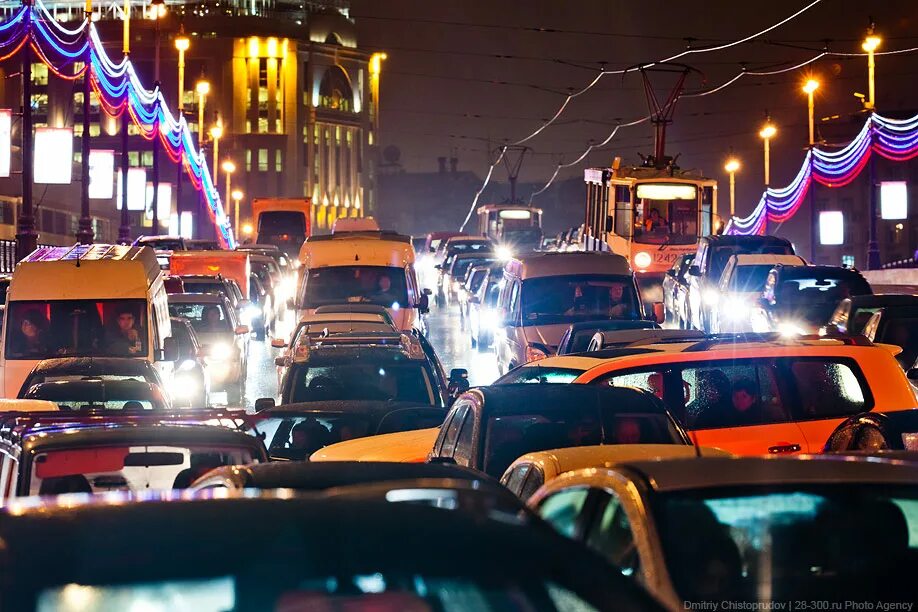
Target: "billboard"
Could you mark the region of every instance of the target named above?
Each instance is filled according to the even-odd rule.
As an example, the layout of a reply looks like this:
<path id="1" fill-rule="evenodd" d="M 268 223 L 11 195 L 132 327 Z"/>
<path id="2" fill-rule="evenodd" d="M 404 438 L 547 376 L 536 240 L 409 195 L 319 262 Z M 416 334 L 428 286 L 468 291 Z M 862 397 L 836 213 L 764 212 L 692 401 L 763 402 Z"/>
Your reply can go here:
<path id="1" fill-rule="evenodd" d="M 127 179 L 127 209 L 130 211 L 144 211 L 146 208 L 146 168 L 128 168 Z M 123 200 L 123 190 L 122 173 L 119 168 L 116 177 L 116 187 L 117 191 L 116 206 L 119 211 L 121 209 Z"/>
<path id="2" fill-rule="evenodd" d="M 33 165 L 34 183 L 39 184 L 71 184 L 73 149 L 73 139 L 72 128 L 61 128 L 39 127 L 35 129 L 33 145 L 34 149 Z"/>
<path id="3" fill-rule="evenodd" d="M 170 218 L 172 207 L 171 203 L 172 193 L 172 184 L 167 182 L 160 182 L 158 188 L 158 198 L 157 202 L 159 223 L 164 223 Z M 153 183 L 149 181 L 146 185 L 145 204 L 145 218 L 152 220 Z"/>
<path id="4" fill-rule="evenodd" d="M 819 213 L 819 221 L 820 243 L 823 245 L 840 245 L 844 243 L 844 214 L 840 211 L 824 211 Z"/>
<path id="5" fill-rule="evenodd" d="M 111 199 L 114 195 L 114 150 L 91 150 L 89 156 L 89 174 L 90 178 L 88 190 L 90 199 Z"/>
<path id="6" fill-rule="evenodd" d="M 882 181 L 880 185 L 881 218 L 885 220 L 902 220 L 908 218 L 908 183 L 904 181 Z"/>

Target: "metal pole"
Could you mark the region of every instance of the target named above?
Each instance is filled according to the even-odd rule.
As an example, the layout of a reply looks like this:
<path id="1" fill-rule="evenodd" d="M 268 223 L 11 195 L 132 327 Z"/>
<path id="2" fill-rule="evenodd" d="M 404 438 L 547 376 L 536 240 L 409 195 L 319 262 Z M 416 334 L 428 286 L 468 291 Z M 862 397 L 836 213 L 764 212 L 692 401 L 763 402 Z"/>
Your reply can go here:
<path id="1" fill-rule="evenodd" d="M 729 172 L 730 186 L 730 219 L 732 220 L 735 215 L 735 172 Z"/>
<path id="2" fill-rule="evenodd" d="M 815 144 L 814 127 L 814 92 L 810 91 L 808 94 L 808 116 L 809 138 L 809 143 L 811 147 Z"/>
<path id="3" fill-rule="evenodd" d="M 204 137 L 204 115 L 205 95 L 198 93 L 198 145 L 199 149 L 203 149 Z"/>
<path id="4" fill-rule="evenodd" d="M 231 172 L 225 170 L 226 177 L 225 181 L 226 183 L 225 190 L 226 188 L 224 202 L 228 205 L 231 200 Z"/>
<path id="5" fill-rule="evenodd" d="M 81 154 L 82 158 L 81 169 L 81 209 L 76 236 L 77 242 L 81 244 L 92 244 L 94 239 L 91 216 L 89 194 L 90 172 L 90 128 L 91 124 L 90 117 L 91 107 L 90 103 L 91 97 L 90 62 L 89 51 L 87 50 L 85 61 L 85 71 L 83 76 L 82 89 L 83 98 L 82 111 L 83 115 L 82 120 Z M 91 19 L 91 2 L 87 1 L 85 16 L 88 25 Z"/>
<path id="6" fill-rule="evenodd" d="M 818 239 L 818 217 L 816 209 L 815 192 L 817 184 L 815 180 L 810 180 L 808 198 L 809 198 L 810 218 L 811 236 L 810 263 L 816 264 Z M 812 167 L 813 163 L 811 154 L 810 158 L 811 176 L 813 171 Z"/>
<path id="7" fill-rule="evenodd" d="M 769 232 L 768 207 L 768 193 L 770 182 L 770 138 L 764 138 L 764 167 L 765 189 L 764 195 L 765 207 L 765 215 L 764 232 L 767 236 Z"/>
<path id="8" fill-rule="evenodd" d="M 182 202 L 183 162 L 183 151 L 180 150 L 177 164 L 176 183 L 176 213 L 178 221 L 178 233 L 181 234 L 181 217 L 183 209 Z M 178 117 L 181 119 L 184 115 L 184 83 L 185 59 L 184 50 L 179 49 L 178 72 Z"/>
<path id="9" fill-rule="evenodd" d="M 128 138 L 128 127 L 129 117 L 126 110 L 122 112 L 121 121 L 121 176 L 122 194 L 121 203 L 120 224 L 118 234 L 118 242 L 122 244 L 127 244 L 131 242 L 131 236 L 130 217 L 128 211 L 128 172 L 129 160 L 128 149 L 129 145 Z"/>
<path id="10" fill-rule="evenodd" d="M 878 270 L 881 266 L 880 254 L 877 235 L 877 192 L 875 182 L 875 157 L 871 152 L 867 152 L 870 156 L 868 163 L 869 214 L 869 238 L 867 254 L 867 270 Z"/>
<path id="11" fill-rule="evenodd" d="M 238 244 L 240 232 L 239 224 L 240 214 L 240 199 L 236 198 L 234 201 L 234 235 Z"/>
<path id="12" fill-rule="evenodd" d="M 160 141 L 158 117 L 154 126 L 155 131 L 152 143 L 152 167 L 153 177 L 152 184 L 153 188 L 152 199 L 152 233 L 155 235 L 160 233 L 160 223 L 158 211 L 159 183 L 159 157 Z M 155 20 L 154 29 L 154 43 L 155 47 L 154 58 L 154 87 L 158 89 L 161 85 L 160 78 L 160 51 L 161 39 L 160 18 L 157 7 L 154 6 L 154 11 L 157 11 L 154 15 Z"/>
<path id="13" fill-rule="evenodd" d="M 875 59 L 874 50 L 870 50 L 868 53 L 868 77 L 869 81 L 868 85 L 869 87 L 868 91 L 869 107 L 872 111 L 875 107 Z"/>
<path id="14" fill-rule="evenodd" d="M 22 46 L 21 64 L 22 84 L 22 124 L 21 147 L 22 169 L 22 195 L 21 212 L 17 218 L 16 255 L 17 260 L 23 259 L 37 247 L 37 235 L 35 231 L 32 202 L 33 165 L 32 142 L 31 85 L 31 47 L 28 43 Z M 26 19 L 26 36 L 30 36 L 30 14 Z M 31 0 L 23 0 L 23 5 L 31 8 Z"/>

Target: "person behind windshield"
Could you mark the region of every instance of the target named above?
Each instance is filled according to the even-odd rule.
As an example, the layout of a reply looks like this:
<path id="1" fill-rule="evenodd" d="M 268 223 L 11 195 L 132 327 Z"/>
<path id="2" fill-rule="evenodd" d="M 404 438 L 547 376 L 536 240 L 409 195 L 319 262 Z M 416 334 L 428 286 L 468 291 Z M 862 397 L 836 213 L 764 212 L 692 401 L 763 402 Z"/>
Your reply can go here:
<path id="1" fill-rule="evenodd" d="M 610 285 L 608 291 L 609 301 L 608 314 L 612 317 L 619 318 L 627 316 L 631 311 L 631 307 L 629 302 L 624 295 L 624 286 L 621 282 Z"/>
<path id="2" fill-rule="evenodd" d="M 225 327 L 222 323 L 222 319 L 219 308 L 217 306 L 209 305 L 204 307 L 202 314 L 201 327 L 200 331 L 209 332 L 214 332 L 225 331 Z"/>
<path id="3" fill-rule="evenodd" d="M 11 353 L 25 356 L 34 355 L 47 355 L 50 349 L 47 335 L 48 321 L 41 313 L 31 310 L 25 314 L 20 323 L 18 329 L 11 339 L 10 348 Z"/>
<path id="4" fill-rule="evenodd" d="M 374 301 L 383 303 L 387 305 L 399 302 L 398 298 L 392 290 L 392 282 L 388 274 L 382 274 L 377 281 L 377 290 L 373 293 L 371 297 Z"/>
<path id="5" fill-rule="evenodd" d="M 110 330 L 108 339 L 106 345 L 108 352 L 121 355 L 135 355 L 142 352 L 141 334 L 135 327 L 135 317 L 132 311 L 127 308 L 117 310 L 116 326 L 114 330 Z"/>
<path id="6" fill-rule="evenodd" d="M 649 232 L 654 232 L 667 229 L 669 224 L 667 220 L 663 217 L 657 209 L 651 207 L 648 218 L 645 221 L 645 230 Z"/>

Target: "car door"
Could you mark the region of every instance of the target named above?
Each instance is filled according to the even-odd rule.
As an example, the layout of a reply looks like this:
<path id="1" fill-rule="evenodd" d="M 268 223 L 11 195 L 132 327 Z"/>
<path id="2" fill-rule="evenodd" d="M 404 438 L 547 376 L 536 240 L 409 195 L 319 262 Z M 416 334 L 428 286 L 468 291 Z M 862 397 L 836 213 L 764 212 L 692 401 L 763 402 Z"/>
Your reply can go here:
<path id="1" fill-rule="evenodd" d="M 596 499 L 596 509 L 590 517 L 588 524 L 584 525 L 583 540 L 586 545 L 599 553 L 625 576 L 640 576 L 641 568 L 646 564 L 641 562 L 636 538 L 622 500 L 614 493 L 607 490 L 593 489 Z"/>

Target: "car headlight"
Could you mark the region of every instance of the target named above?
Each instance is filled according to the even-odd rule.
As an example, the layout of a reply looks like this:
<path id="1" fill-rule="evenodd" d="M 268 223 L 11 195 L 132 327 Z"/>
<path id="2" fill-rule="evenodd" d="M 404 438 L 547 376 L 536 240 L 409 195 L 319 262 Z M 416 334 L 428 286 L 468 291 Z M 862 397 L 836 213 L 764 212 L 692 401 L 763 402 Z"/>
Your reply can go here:
<path id="1" fill-rule="evenodd" d="M 642 251 L 637 253 L 634 257 L 634 263 L 636 267 L 642 269 L 646 268 L 650 266 L 652 262 L 652 258 L 650 254 L 644 251 Z"/>
<path id="2" fill-rule="evenodd" d="M 452 288 L 454 292 L 458 293 L 461 287 L 461 283 L 459 281 L 455 280 L 454 280 L 452 284 Z"/>
<path id="3" fill-rule="evenodd" d="M 498 312 L 494 310 L 485 310 L 481 312 L 480 321 L 480 326 L 485 329 L 490 330 L 495 330 L 499 325 L 499 319 Z"/>
<path id="4" fill-rule="evenodd" d="M 196 366 L 196 362 L 194 360 L 186 359 L 181 362 L 177 370 L 184 371 L 188 371 L 192 369 Z"/>
<path id="5" fill-rule="evenodd" d="M 531 362 L 547 358 L 548 356 L 547 352 L 541 348 L 531 345 L 526 345 L 526 363 Z"/>
<path id="6" fill-rule="evenodd" d="M 800 335 L 805 335 L 806 331 L 798 324 L 793 322 L 783 322 L 778 324 L 777 329 L 778 333 L 783 336 L 788 337 Z"/>
<path id="7" fill-rule="evenodd" d="M 512 259 L 514 255 L 513 251 L 509 247 L 501 246 L 496 249 L 496 255 L 499 260 L 506 261 Z"/>
<path id="8" fill-rule="evenodd" d="M 727 301 L 724 313 L 729 319 L 736 320 L 740 320 L 748 318 L 750 307 L 747 301 L 738 298 L 731 298 Z"/>
<path id="9" fill-rule="evenodd" d="M 233 357 L 234 353 L 233 347 L 227 343 L 218 343 L 211 345 L 208 356 L 215 361 L 225 361 L 229 360 Z"/>
<path id="10" fill-rule="evenodd" d="M 719 300 L 720 296 L 719 292 L 714 289 L 706 289 L 702 294 L 703 301 L 705 305 L 712 306 L 717 304 Z"/>
<path id="11" fill-rule="evenodd" d="M 189 398 L 197 395 L 200 389 L 198 383 L 193 376 L 186 375 L 176 375 L 169 388 L 170 394 L 175 398 Z"/>

